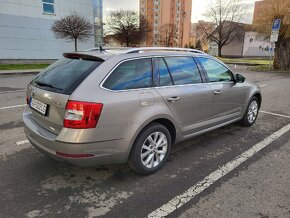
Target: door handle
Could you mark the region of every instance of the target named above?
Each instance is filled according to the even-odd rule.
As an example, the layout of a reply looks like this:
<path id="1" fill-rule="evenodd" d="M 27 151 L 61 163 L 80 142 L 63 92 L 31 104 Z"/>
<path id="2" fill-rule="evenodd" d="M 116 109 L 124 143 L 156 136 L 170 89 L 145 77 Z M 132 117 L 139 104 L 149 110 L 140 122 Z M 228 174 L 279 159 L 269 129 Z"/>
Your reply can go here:
<path id="1" fill-rule="evenodd" d="M 173 96 L 175 97 L 171 97 L 166 100 L 169 102 L 175 102 L 181 99 L 179 98 L 181 97 Z"/>
<path id="2" fill-rule="evenodd" d="M 213 92 L 215 93 L 213 94 L 218 95 L 222 93 L 220 90 L 219 90 Z"/>

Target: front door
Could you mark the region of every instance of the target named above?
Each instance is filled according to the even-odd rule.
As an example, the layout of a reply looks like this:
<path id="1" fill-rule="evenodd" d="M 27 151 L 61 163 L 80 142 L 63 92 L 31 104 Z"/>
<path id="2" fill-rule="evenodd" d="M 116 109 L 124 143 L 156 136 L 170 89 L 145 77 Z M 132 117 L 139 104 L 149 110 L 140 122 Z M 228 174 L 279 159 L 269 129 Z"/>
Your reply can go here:
<path id="1" fill-rule="evenodd" d="M 244 87 L 238 83 L 235 82 L 232 72 L 226 67 L 222 64 L 216 61 L 209 58 L 203 57 L 198 57 L 197 59 L 202 65 L 207 75 L 208 81 L 214 95 L 214 99 L 213 118 L 216 122 L 216 124 L 222 123 L 238 118 L 242 116 L 243 108 L 246 98 L 246 91 Z"/>

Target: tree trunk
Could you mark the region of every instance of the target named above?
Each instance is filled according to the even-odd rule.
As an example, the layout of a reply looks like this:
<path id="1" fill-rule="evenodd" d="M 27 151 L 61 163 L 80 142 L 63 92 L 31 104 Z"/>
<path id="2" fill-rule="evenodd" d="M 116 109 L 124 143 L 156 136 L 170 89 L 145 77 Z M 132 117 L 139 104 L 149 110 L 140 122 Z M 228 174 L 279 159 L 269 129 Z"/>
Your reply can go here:
<path id="1" fill-rule="evenodd" d="M 128 48 L 130 43 L 129 42 L 129 38 L 126 38 L 126 45 Z"/>
<path id="2" fill-rule="evenodd" d="M 77 52 L 77 38 L 75 38 L 74 41 L 75 48 L 75 52 Z"/>
<path id="3" fill-rule="evenodd" d="M 282 70 L 285 71 L 289 71 L 290 69 L 290 41 L 286 39 L 284 40 L 279 40 L 276 44 L 275 56 L 274 63 L 274 69 Z"/>
<path id="4" fill-rule="evenodd" d="M 222 46 L 220 45 L 218 45 L 218 57 L 222 57 Z"/>

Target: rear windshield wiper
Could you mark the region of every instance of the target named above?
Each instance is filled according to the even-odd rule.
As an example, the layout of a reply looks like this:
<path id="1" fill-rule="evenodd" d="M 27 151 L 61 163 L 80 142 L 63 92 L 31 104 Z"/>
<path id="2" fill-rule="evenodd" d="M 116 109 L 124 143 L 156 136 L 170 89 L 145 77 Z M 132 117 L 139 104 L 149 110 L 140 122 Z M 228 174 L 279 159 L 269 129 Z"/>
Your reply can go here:
<path id="1" fill-rule="evenodd" d="M 59 90 L 63 90 L 62 89 L 54 86 L 53 85 L 42 82 L 36 81 L 36 84 L 40 86 L 43 86 L 55 89 Z"/>

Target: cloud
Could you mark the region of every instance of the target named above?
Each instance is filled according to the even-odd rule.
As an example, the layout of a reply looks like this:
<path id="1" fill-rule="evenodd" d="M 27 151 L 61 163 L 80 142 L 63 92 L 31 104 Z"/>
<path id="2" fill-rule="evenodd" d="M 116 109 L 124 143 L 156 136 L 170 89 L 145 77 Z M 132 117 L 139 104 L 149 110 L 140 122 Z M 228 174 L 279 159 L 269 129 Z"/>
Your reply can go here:
<path id="1" fill-rule="evenodd" d="M 104 13 L 105 18 L 106 16 L 110 11 L 114 10 L 123 9 L 130 10 L 134 10 L 138 11 L 139 9 L 139 0 L 105 0 L 103 1 Z"/>

